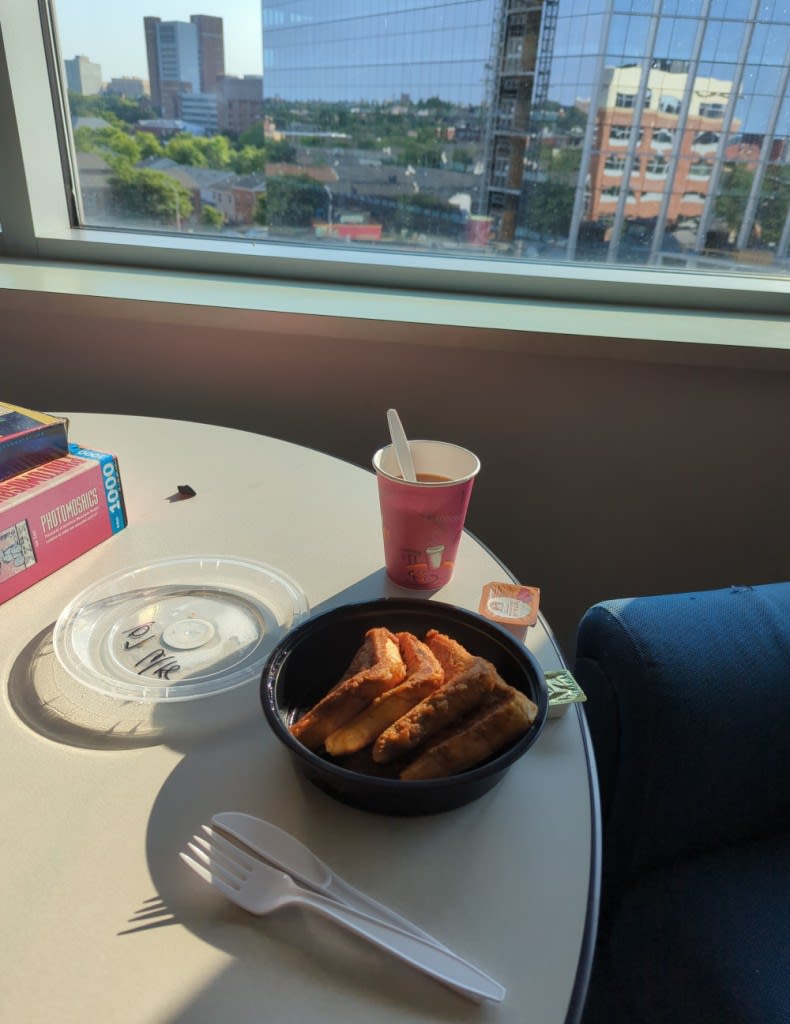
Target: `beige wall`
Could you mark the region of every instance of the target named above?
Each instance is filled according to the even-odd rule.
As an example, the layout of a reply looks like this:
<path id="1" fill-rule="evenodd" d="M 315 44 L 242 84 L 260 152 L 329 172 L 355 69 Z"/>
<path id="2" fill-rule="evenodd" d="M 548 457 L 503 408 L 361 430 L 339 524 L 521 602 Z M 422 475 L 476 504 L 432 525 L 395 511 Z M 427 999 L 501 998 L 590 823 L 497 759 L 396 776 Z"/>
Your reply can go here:
<path id="1" fill-rule="evenodd" d="M 469 446 L 481 455 L 483 466 L 470 507 L 469 527 L 523 582 L 541 587 L 543 609 L 570 659 L 579 616 L 600 598 L 790 579 L 790 473 L 790 354 L 535 336 L 429 328 L 382 327 L 368 322 L 221 311 L 110 300 L 0 292 L 1 399 L 46 410 L 111 411 L 202 420 L 286 438 L 367 466 L 373 449 L 386 441 L 385 408 L 397 406 L 412 436 L 438 436 Z"/>

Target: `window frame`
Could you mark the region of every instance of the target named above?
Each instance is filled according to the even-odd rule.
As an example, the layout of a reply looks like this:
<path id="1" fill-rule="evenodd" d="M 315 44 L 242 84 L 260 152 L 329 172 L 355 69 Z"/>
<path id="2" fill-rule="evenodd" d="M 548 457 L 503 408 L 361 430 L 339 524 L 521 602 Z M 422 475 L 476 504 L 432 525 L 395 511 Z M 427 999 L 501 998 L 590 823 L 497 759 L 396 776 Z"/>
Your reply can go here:
<path id="1" fill-rule="evenodd" d="M 53 98 L 53 75 L 43 37 L 50 24 L 47 0 L 38 0 L 38 5 L 17 0 L 0 0 L 0 168 L 5 187 L 0 194 L 0 254 L 9 259 L 99 265 L 105 268 L 143 268 L 308 284 L 329 289 L 348 286 L 481 297 L 488 300 L 515 298 L 530 302 L 562 302 L 573 316 L 583 304 L 739 313 L 774 316 L 790 312 L 787 278 L 759 273 L 723 274 L 697 271 L 689 267 L 676 270 L 603 264 L 555 263 L 466 255 L 457 256 L 375 250 L 375 260 L 370 250 L 215 238 L 76 227 L 80 198 L 64 184 L 64 140 L 71 130 L 61 103 L 58 116 Z M 59 61 L 53 38 L 49 45 Z"/>

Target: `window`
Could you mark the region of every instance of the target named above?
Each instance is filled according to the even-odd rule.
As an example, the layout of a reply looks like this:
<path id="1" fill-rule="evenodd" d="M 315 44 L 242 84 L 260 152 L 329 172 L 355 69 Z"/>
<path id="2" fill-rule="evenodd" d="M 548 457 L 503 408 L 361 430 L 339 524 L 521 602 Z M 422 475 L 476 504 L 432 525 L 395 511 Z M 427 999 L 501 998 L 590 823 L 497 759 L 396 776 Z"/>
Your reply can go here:
<path id="1" fill-rule="evenodd" d="M 723 118 L 725 107 L 724 103 L 718 102 L 701 102 L 699 106 L 699 114 L 701 117 L 712 118 Z"/>
<path id="2" fill-rule="evenodd" d="M 636 105 L 637 97 L 637 92 L 617 92 L 615 99 L 615 108 L 633 109 Z M 651 90 L 647 88 L 644 98 L 644 105 L 646 109 L 650 106 L 651 98 Z"/>
<path id="3" fill-rule="evenodd" d="M 659 99 L 658 107 L 661 112 L 673 115 L 679 114 L 681 107 L 681 101 L 678 97 L 666 95 L 662 95 Z"/>
<path id="4" fill-rule="evenodd" d="M 704 160 L 698 160 L 691 164 L 689 168 L 689 176 L 696 178 L 710 178 L 712 171 L 712 165 Z"/>
<path id="5" fill-rule="evenodd" d="M 650 177 L 666 177 L 668 173 L 668 165 L 667 161 L 664 157 L 660 156 L 652 156 L 648 161 L 646 167 L 646 174 Z"/>
<path id="6" fill-rule="evenodd" d="M 673 131 L 665 128 L 659 128 L 653 130 L 651 137 L 651 144 L 655 149 L 668 147 L 672 145 L 674 137 Z"/>
<path id="7" fill-rule="evenodd" d="M 790 184 L 787 179 L 788 99 L 767 90 L 765 74 L 780 76 L 788 53 L 756 44 L 743 66 L 718 64 L 693 53 L 699 18 L 692 11 L 667 39 L 682 39 L 682 56 L 632 53 L 627 15 L 617 10 L 608 37 L 601 38 L 601 16 L 579 0 L 546 1 L 556 19 L 531 14 L 503 34 L 502 63 L 492 62 L 492 27 L 499 0 L 448 0 L 447 4 L 393 0 L 384 7 L 373 0 L 239 0 L 231 6 L 210 0 L 196 14 L 183 5 L 130 2 L 90 18 L 85 0 L 49 0 L 55 15 L 51 61 L 57 96 L 52 103 L 44 58 L 51 42 L 29 5 L 0 0 L 15 51 L 7 55 L 30 204 L 31 230 L 15 229 L 15 193 L 7 190 L 0 207 L 8 251 L 51 255 L 93 251 L 100 260 L 250 268 L 259 273 L 341 275 L 360 264 L 372 278 L 418 280 L 423 266 L 435 266 L 437 275 L 472 274 L 484 291 L 494 279 L 485 266 L 526 288 L 543 260 L 547 278 L 558 279 L 556 268 L 584 261 L 576 246 L 600 199 L 611 202 L 611 176 L 640 172 L 639 141 L 648 132 L 653 148 L 672 146 L 673 130 L 660 123 L 664 116 L 705 161 L 651 159 L 645 173 L 665 179 L 672 202 L 654 212 L 661 237 L 674 233 L 687 177 L 708 178 L 712 192 L 703 198 L 698 230 L 677 241 L 693 269 L 702 267 L 705 233 L 723 221 L 735 237 L 759 238 L 772 255 L 770 274 L 788 275 Z M 704 264 L 705 271 L 754 276 L 756 263 L 734 250 Z M 739 96 L 731 118 L 711 132 L 705 126 L 727 90 Z M 788 15 L 776 7 L 758 14 L 756 29 L 786 31 Z M 646 102 L 636 127 L 611 124 L 614 109 L 635 110 L 640 93 Z M 596 152 L 594 139 L 604 137 L 619 153 Z M 694 111 L 690 95 L 710 94 Z M 518 56 L 520 67 L 504 69 L 508 59 Z M 737 183 L 738 202 L 726 201 Z M 531 266 L 521 264 L 529 247 Z"/>
<path id="8" fill-rule="evenodd" d="M 609 132 L 609 142 L 613 145 L 625 145 L 629 142 L 633 128 L 631 125 L 612 125 Z M 638 142 L 642 142 L 644 131 L 641 127 L 637 132 L 635 136 Z"/>
<path id="9" fill-rule="evenodd" d="M 694 148 L 716 147 L 720 141 L 720 136 L 718 133 L 710 131 L 704 131 L 697 134 L 693 141 Z"/>

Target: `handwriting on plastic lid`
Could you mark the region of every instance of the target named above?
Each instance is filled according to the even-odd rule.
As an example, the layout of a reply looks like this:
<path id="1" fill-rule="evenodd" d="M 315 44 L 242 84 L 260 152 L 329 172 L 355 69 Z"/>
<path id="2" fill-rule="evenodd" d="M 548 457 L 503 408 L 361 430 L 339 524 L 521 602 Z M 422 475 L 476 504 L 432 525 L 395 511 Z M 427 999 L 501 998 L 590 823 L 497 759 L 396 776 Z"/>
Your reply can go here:
<path id="1" fill-rule="evenodd" d="M 149 621 L 122 632 L 122 648 L 124 652 L 134 652 L 130 668 L 138 675 L 148 675 L 168 681 L 171 675 L 179 673 L 182 668 L 177 658 L 159 646 L 159 635 L 154 621 Z"/>
<path id="2" fill-rule="evenodd" d="M 540 589 L 519 584 L 493 582 L 485 585 L 482 591 L 479 608 L 479 613 L 492 620 L 509 625 L 531 626 L 536 622 L 538 613 Z"/>

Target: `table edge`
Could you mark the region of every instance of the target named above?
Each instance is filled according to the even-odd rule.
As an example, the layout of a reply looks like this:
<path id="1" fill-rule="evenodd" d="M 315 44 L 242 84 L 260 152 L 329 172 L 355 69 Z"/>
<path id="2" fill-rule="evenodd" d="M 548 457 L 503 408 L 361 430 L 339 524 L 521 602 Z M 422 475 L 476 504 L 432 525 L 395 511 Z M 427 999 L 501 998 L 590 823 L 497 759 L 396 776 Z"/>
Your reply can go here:
<path id="1" fill-rule="evenodd" d="M 592 971 L 598 926 L 602 862 L 602 829 L 600 799 L 596 763 L 589 730 L 581 705 L 574 706 L 581 735 L 587 769 L 590 811 L 590 865 L 586 912 L 578 963 L 564 1024 L 579 1024 L 582 1017 Z M 519 582 L 496 554 L 470 530 L 466 530 L 500 567 L 510 580 L 515 583 Z M 539 619 L 560 662 L 565 665 L 565 659 L 557 641 L 543 614 L 539 612 Z"/>

